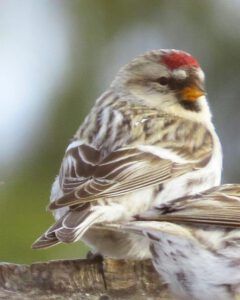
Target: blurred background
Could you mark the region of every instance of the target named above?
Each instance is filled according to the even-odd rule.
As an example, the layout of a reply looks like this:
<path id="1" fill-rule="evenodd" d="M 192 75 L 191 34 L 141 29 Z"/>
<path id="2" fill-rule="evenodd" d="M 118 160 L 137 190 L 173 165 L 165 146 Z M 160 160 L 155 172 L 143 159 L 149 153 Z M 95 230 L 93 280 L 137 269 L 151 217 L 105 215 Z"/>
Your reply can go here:
<path id="1" fill-rule="evenodd" d="M 67 144 L 95 100 L 107 87 L 119 68 L 137 55 L 151 49 L 166 48 L 174 48 L 188 51 L 199 60 L 207 76 L 208 96 L 218 134 L 222 140 L 224 156 L 224 182 L 240 182 L 240 86 L 240 1 L 179 0 L 76 0 L 72 1 L 62 0 L 23 0 L 4 0 L 0 4 L 0 175 L 0 261 L 23 263 L 50 259 L 83 257 L 87 249 L 82 244 L 62 245 L 46 250 L 34 251 L 29 248 L 32 243 L 53 221 L 51 214 L 45 211 L 48 202 L 51 184 L 58 171 Z"/>

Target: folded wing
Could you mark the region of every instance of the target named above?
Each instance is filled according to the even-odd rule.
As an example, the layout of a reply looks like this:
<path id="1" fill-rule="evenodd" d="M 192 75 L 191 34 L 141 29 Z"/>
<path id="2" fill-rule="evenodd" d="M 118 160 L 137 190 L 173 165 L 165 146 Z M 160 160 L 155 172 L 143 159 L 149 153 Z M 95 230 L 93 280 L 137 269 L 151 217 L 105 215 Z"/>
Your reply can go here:
<path id="1" fill-rule="evenodd" d="M 60 172 L 60 185 L 64 195 L 50 204 L 50 209 L 56 209 L 65 206 L 70 206 L 94 201 L 100 198 L 115 197 L 150 186 L 160 184 L 170 179 L 184 174 L 197 168 L 197 164 L 193 163 L 176 163 L 169 159 L 165 159 L 146 151 L 141 150 L 138 148 L 130 147 L 122 148 L 113 152 L 105 158 L 101 160 L 101 152 L 88 145 L 83 144 L 69 150 L 66 154 L 63 161 Z"/>
<path id="2" fill-rule="evenodd" d="M 219 225 L 229 227 L 240 227 L 240 185 L 234 184 L 228 184 L 216 187 L 215 187 L 200 194 L 177 199 L 166 205 L 159 206 L 137 218 L 141 220 L 162 221 L 178 223 L 204 224 L 207 225 Z"/>

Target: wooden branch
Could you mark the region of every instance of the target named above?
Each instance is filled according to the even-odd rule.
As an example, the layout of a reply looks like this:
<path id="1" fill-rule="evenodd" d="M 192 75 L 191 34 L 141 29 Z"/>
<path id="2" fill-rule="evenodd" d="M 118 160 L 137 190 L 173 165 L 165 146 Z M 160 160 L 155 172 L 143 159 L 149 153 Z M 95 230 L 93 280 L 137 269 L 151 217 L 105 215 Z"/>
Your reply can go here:
<path id="1" fill-rule="evenodd" d="M 171 299 L 168 292 L 167 287 L 159 278 L 159 276 L 153 268 L 150 261 L 119 261 L 107 259 L 103 262 L 95 260 L 82 260 L 64 260 L 35 263 L 31 265 L 22 265 L 7 263 L 0 264 L 0 299 L 73 299 L 84 300 L 89 299 L 93 300 L 128 299 L 132 300 L 159 299 Z"/>

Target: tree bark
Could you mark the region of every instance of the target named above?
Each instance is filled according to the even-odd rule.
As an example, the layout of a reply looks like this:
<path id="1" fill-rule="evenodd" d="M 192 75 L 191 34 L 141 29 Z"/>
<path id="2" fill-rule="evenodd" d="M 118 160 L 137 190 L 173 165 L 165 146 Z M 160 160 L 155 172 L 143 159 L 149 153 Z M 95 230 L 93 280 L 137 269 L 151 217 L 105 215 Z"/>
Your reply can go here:
<path id="1" fill-rule="evenodd" d="M 77 260 L 64 260 L 35 263 L 31 265 L 21 265 L 9 263 L 4 263 L 0 264 L 0 299 L 73 299 L 84 300 L 88 299 L 92 300 L 125 299 L 135 300 L 171 299 L 168 292 L 166 284 L 163 283 L 154 269 L 150 261 L 119 261 L 107 259 L 103 261 L 90 259 Z"/>

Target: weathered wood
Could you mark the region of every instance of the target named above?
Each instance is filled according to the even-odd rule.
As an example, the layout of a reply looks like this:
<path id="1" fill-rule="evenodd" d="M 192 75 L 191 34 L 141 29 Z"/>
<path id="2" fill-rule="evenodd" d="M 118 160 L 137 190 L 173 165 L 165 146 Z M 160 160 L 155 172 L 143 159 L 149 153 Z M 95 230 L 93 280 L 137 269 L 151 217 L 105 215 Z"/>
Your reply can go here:
<path id="1" fill-rule="evenodd" d="M 7 263 L 0 264 L 0 299 L 77 299 L 84 300 L 89 299 L 93 300 L 122 299 L 141 300 L 166 299 L 171 299 L 168 292 L 167 287 L 159 278 L 158 274 L 154 270 L 150 261 L 117 261 L 108 259 L 103 262 L 91 260 L 82 260 L 64 260 L 35 263 L 31 265 L 22 265 Z"/>

